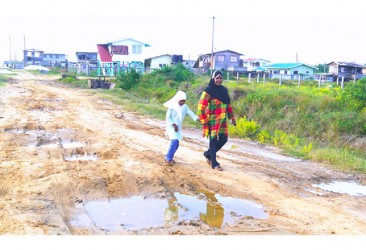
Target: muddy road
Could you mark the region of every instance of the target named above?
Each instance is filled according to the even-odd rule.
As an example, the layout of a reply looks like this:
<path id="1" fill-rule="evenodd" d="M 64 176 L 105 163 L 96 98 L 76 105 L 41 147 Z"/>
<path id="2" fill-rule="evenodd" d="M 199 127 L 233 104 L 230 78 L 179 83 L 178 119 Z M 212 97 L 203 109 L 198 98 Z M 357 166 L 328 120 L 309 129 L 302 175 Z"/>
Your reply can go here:
<path id="1" fill-rule="evenodd" d="M 258 234 L 291 235 L 366 235 L 366 201 L 364 193 L 337 192 L 323 188 L 328 184 L 338 182 L 344 185 L 351 183 L 364 187 L 366 180 L 364 175 L 338 172 L 327 166 L 284 156 L 279 149 L 259 145 L 248 141 L 229 138 L 229 143 L 218 154 L 218 159 L 224 168 L 224 172 L 214 171 L 208 166 L 202 153 L 207 146 L 207 141 L 201 137 L 201 131 L 193 129 L 183 131 L 186 136 L 176 154 L 176 165 L 167 166 L 163 159 L 169 143 L 164 134 L 164 121 L 149 118 L 125 111 L 120 107 L 85 90 L 72 89 L 61 85 L 49 76 L 34 76 L 21 71 L 7 86 L 0 88 L 0 234 L 63 235 L 92 235 L 96 234 L 149 235 L 221 235 Z"/>

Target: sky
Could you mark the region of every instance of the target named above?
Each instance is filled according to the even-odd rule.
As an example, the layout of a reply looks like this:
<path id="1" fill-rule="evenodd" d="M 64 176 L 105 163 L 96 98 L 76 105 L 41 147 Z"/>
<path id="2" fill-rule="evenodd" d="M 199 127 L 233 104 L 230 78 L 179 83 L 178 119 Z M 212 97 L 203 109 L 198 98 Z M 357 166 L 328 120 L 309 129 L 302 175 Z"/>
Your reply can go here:
<path id="1" fill-rule="evenodd" d="M 0 0 L 0 63 L 6 60 L 23 60 L 22 49 L 35 49 L 50 53 L 67 54 L 70 61 L 76 61 L 75 53 L 79 51 L 88 52 L 97 52 L 97 44 L 125 38 L 131 38 L 150 45 L 145 51 L 147 58 L 164 54 L 181 54 L 185 60 L 196 60 L 199 54 L 204 54 L 227 49 L 243 54 L 242 58 L 260 58 L 273 62 L 298 62 L 314 65 L 339 61 L 366 64 L 366 48 L 364 39 L 366 27 L 365 0 L 220 0 L 138 0 L 134 1 L 118 0 L 93 1 L 88 0 Z"/>

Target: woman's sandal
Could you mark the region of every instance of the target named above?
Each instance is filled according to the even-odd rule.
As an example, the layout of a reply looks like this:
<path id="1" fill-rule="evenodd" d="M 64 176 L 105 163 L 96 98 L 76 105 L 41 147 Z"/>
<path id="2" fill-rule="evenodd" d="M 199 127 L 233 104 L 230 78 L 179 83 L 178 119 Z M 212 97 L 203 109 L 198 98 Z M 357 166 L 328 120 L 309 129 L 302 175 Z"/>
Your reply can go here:
<path id="1" fill-rule="evenodd" d="M 223 170 L 220 165 L 218 165 L 214 167 L 214 170 L 223 171 Z"/>

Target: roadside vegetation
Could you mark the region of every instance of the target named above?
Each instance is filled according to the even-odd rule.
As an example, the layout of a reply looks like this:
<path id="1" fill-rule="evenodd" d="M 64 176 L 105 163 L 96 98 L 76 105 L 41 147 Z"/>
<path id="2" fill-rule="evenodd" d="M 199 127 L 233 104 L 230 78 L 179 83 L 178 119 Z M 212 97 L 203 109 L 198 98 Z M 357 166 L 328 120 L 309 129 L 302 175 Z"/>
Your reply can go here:
<path id="1" fill-rule="evenodd" d="M 225 77 L 224 85 L 229 89 L 234 111 L 237 121 L 237 127 L 229 125 L 229 132 L 231 137 L 243 138 L 265 144 L 277 146 L 290 155 L 305 159 L 309 159 L 330 164 L 336 168 L 346 171 L 352 171 L 366 173 L 366 79 L 362 79 L 354 83 L 346 83 L 343 90 L 335 83 L 324 83 L 319 89 L 318 82 L 312 81 L 302 82 L 299 88 L 297 81 L 283 81 L 280 86 L 276 80 L 257 83 L 253 81 L 249 83 L 247 78 L 237 78 L 233 77 L 229 80 Z M 180 64 L 170 67 L 165 67 L 148 74 L 141 74 L 133 70 L 122 74 L 113 80 L 116 84 L 115 89 L 92 89 L 88 91 L 110 100 L 129 110 L 160 119 L 165 119 L 166 110 L 162 104 L 173 96 L 178 89 L 187 92 L 187 104 L 192 110 L 196 110 L 198 100 L 209 79 L 208 75 L 197 76 Z M 59 80 L 72 86 L 85 88 L 88 80 L 71 77 Z M 200 127 L 198 123 L 185 119 L 185 126 Z"/>
<path id="2" fill-rule="evenodd" d="M 4 86 L 6 82 L 6 77 L 5 77 L 1 75 L 0 76 L 0 86 Z"/>

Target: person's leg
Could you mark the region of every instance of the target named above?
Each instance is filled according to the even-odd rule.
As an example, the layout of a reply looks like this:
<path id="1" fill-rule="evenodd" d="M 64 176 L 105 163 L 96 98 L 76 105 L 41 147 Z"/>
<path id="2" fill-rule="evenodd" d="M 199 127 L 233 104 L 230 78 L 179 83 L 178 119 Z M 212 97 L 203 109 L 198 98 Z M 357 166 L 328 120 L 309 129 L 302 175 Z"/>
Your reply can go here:
<path id="1" fill-rule="evenodd" d="M 218 143 L 216 152 L 217 152 L 226 144 L 228 140 L 228 136 L 226 135 L 219 135 Z"/>
<path id="2" fill-rule="evenodd" d="M 173 160 L 175 152 L 176 152 L 179 146 L 179 140 L 175 139 L 173 140 L 170 141 L 170 142 L 168 151 L 165 157 L 166 160 L 170 162 Z"/>
<path id="3" fill-rule="evenodd" d="M 220 164 L 216 161 L 216 154 L 219 143 L 219 142 L 216 136 L 215 138 L 211 138 L 209 144 L 209 150 L 211 162 L 211 167 L 213 168 Z"/>

